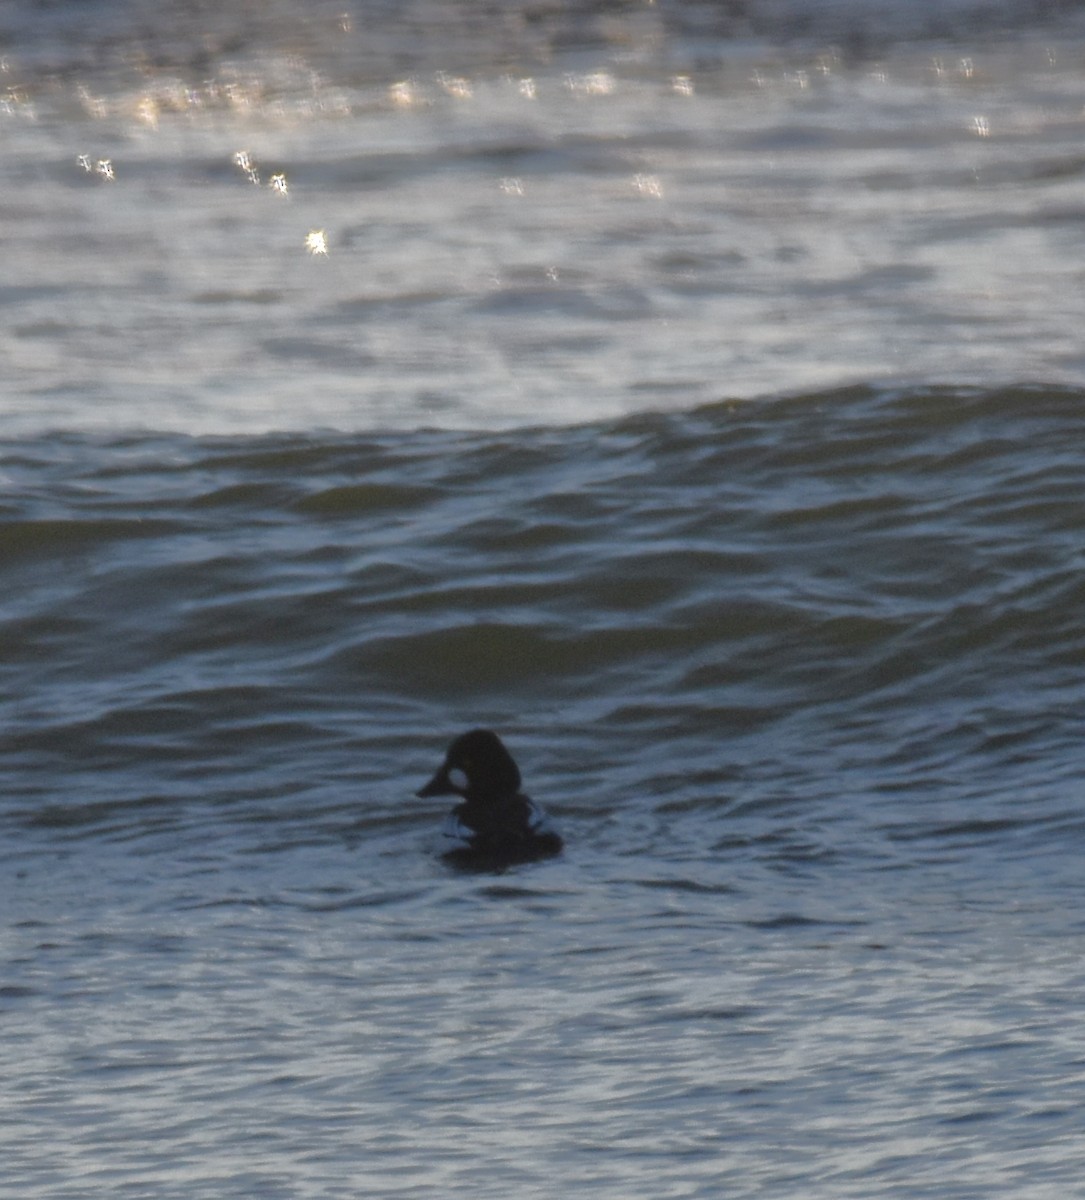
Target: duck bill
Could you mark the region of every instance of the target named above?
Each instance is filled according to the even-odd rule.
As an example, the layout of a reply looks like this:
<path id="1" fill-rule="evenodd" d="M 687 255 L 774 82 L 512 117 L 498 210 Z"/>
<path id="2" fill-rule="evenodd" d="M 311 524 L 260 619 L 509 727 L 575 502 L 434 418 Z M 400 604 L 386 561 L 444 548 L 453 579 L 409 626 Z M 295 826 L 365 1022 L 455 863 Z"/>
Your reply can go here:
<path id="1" fill-rule="evenodd" d="M 423 798 L 441 795 L 456 794 L 454 789 L 449 780 L 446 770 L 442 768 L 434 774 L 429 782 L 416 792 L 416 797 Z"/>

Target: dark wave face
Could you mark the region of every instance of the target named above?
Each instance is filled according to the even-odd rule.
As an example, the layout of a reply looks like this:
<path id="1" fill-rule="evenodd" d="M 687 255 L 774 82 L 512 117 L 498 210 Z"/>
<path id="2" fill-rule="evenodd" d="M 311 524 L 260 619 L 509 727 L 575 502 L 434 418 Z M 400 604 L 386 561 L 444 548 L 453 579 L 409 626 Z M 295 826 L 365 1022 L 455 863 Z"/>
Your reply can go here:
<path id="1" fill-rule="evenodd" d="M 1036 388 L 989 393 L 938 390 L 826 394 L 556 431 L 203 441 L 149 438 L 18 442 L 6 449 L 6 512 L 0 540 L 9 599 L 4 608 L 6 807 L 25 823 L 139 835 L 142 821 L 203 825 L 234 805 L 311 829 L 314 800 L 330 822 L 361 817 L 421 831 L 432 816 L 403 798 L 457 727 L 492 723 L 514 741 L 541 790 L 567 798 L 593 846 L 621 854 L 632 829 L 618 817 L 667 813 L 636 834 L 637 850 L 695 858 L 735 837 L 734 812 L 779 795 L 814 823 L 861 820 L 868 855 L 903 852 L 898 844 L 994 827 L 1061 839 L 1067 750 L 1074 744 L 1080 660 L 1077 393 Z M 56 778 L 45 795 L 19 797 L 46 769 Z"/>

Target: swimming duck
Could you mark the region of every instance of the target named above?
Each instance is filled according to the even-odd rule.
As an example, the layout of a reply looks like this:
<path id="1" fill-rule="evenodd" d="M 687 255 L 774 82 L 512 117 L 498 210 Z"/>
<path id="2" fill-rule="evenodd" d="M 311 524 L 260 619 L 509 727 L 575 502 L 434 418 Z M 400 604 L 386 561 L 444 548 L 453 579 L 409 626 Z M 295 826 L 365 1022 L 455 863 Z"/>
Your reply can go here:
<path id="1" fill-rule="evenodd" d="M 447 818 L 443 833 L 449 844 L 443 857 L 464 864 L 503 864 L 528 861 L 560 853 L 564 843 L 540 806 L 520 791 L 521 772 L 499 737 L 490 730 L 476 729 L 458 736 L 449 747 L 443 764 L 417 795 L 421 797 L 454 794 L 463 798 Z"/>

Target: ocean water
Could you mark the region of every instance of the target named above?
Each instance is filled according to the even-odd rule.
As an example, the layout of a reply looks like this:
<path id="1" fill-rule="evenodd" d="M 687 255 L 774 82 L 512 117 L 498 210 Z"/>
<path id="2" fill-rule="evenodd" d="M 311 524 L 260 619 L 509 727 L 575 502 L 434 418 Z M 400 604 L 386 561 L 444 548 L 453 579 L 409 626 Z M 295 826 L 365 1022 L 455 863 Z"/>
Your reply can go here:
<path id="1" fill-rule="evenodd" d="M 1075 11 L 1002 4 L 503 5 L 146 5 L 13 5 L 1 15 L 4 272 L 0 296 L 0 1195 L 16 1197 L 588 1197 L 1041 1198 L 1078 1195 L 1085 1170 L 1085 807 L 1081 799 L 1085 645 L 1085 361 L 1082 357 L 1084 37 Z M 437 857 L 446 802 L 414 798 L 454 735 L 477 724 L 498 729 L 568 842 L 562 858 L 498 872 L 458 872 Z"/>

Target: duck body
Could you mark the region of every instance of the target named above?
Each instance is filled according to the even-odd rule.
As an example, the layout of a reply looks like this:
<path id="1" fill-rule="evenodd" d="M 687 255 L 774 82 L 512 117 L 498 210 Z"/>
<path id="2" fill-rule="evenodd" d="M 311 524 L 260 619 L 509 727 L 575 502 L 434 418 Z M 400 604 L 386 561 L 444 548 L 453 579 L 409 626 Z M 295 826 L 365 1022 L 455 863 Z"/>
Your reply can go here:
<path id="1" fill-rule="evenodd" d="M 501 866 L 553 856 L 563 849 L 563 840 L 539 805 L 520 791 L 521 779 L 519 769 L 500 739 L 493 731 L 476 729 L 457 737 L 448 748 L 445 761 L 417 796 L 456 795 L 463 799 L 448 816 L 443 830 L 446 846 L 443 857 L 460 865 Z"/>

